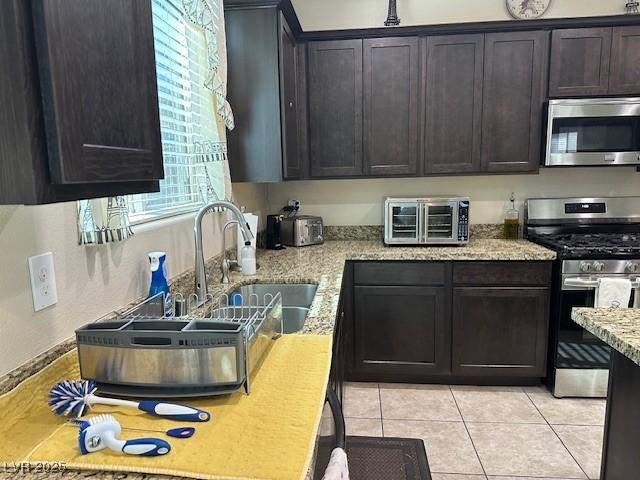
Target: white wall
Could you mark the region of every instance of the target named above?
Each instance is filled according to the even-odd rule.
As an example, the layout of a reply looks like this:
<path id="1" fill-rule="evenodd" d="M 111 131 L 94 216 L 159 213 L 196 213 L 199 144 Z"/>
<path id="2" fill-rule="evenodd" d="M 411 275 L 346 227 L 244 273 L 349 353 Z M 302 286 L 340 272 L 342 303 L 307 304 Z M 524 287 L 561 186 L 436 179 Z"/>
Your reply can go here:
<path id="1" fill-rule="evenodd" d="M 271 211 L 276 211 L 290 199 L 299 199 L 302 203 L 302 213 L 321 215 L 327 225 L 382 225 L 382 198 L 386 195 L 422 195 L 426 196 L 452 194 L 467 195 L 471 197 L 471 223 L 501 223 L 511 191 L 515 192 L 520 208 L 524 199 L 540 197 L 640 195 L 640 175 L 634 168 L 624 167 L 620 168 L 592 168 L 542 169 L 539 175 L 448 177 L 393 179 L 333 180 L 289 182 L 267 186 Z"/>
<path id="2" fill-rule="evenodd" d="M 135 228 L 135 236 L 122 243 L 95 247 L 77 246 L 76 208 L 74 202 L 43 206 L 0 206 L 0 376 L 71 336 L 76 328 L 127 304 L 146 293 L 148 286 L 146 253 L 155 250 L 168 251 L 168 273 L 172 276 L 194 267 L 193 217 Z M 58 304 L 36 313 L 33 309 L 27 263 L 27 257 L 48 251 L 53 252 L 59 300 Z M 265 213 L 265 186 L 248 184 L 234 184 L 234 196 L 238 204 L 247 206 L 248 210 Z M 220 214 L 211 214 L 205 229 L 205 255 L 209 257 L 221 252 Z"/>
<path id="3" fill-rule="evenodd" d="M 292 0 L 304 30 L 321 30 L 382 27 L 387 15 L 388 0 Z M 503 20 L 511 19 L 506 9 L 506 0 L 468 0 L 464 1 L 446 0 L 397 0 L 398 15 L 401 20 L 401 26 Z M 544 18 L 614 15 L 625 13 L 624 0 L 552 0 L 551 5 Z"/>

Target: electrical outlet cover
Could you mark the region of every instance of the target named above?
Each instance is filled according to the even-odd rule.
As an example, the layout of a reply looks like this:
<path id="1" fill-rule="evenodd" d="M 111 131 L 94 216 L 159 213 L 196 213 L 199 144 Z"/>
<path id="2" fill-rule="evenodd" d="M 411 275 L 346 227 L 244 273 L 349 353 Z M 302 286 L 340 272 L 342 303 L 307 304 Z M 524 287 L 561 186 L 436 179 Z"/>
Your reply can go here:
<path id="1" fill-rule="evenodd" d="M 54 266 L 52 253 L 48 252 L 37 256 L 29 257 L 28 261 L 32 291 L 33 302 L 35 311 L 39 311 L 58 302 L 57 290 Z"/>

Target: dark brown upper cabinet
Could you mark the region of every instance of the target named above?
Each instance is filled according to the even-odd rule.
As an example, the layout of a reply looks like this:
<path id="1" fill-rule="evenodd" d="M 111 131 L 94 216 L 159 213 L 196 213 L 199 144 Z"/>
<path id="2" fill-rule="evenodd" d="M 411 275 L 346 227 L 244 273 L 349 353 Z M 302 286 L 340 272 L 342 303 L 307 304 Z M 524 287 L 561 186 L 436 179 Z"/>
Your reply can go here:
<path id="1" fill-rule="evenodd" d="M 557 30 L 553 31 L 552 36 L 550 64 L 549 97 L 562 97 L 598 95 L 606 95 L 608 90 L 612 32 L 612 27 L 605 28 L 588 28 Z"/>
<path id="2" fill-rule="evenodd" d="M 614 27 L 613 32 L 611 62 L 609 84 L 609 94 L 614 95 L 640 95 L 640 26 L 628 26 L 626 27 Z"/>
<path id="3" fill-rule="evenodd" d="M 113 195 L 157 191 L 163 174 L 151 9 L 150 1 L 125 2 L 118 0 L 87 2 L 80 0 L 35 0 L 31 2 L 8 0 L 0 3 L 0 70 L 12 73 L 0 77 L 0 157 L 3 167 L 0 177 L 0 203 L 39 204 Z"/>
<path id="4" fill-rule="evenodd" d="M 308 44 L 309 98 L 309 128 L 311 176 L 317 178 L 359 176 L 363 174 L 363 74 L 362 40 L 315 41 Z"/>
<path id="5" fill-rule="evenodd" d="M 495 33 L 485 35 L 485 50 L 483 96 L 482 141 L 482 166 L 484 171 L 491 173 L 537 172 L 539 166 L 542 131 L 542 113 L 546 90 L 548 47 L 548 32 L 536 31 Z"/>
<path id="6" fill-rule="evenodd" d="M 640 26 L 622 26 L 620 27 L 585 28 L 562 30 L 554 30 L 552 39 L 550 68 L 549 97 L 568 97 L 614 95 L 640 95 Z"/>
<path id="7" fill-rule="evenodd" d="M 278 182 L 284 179 L 298 179 L 303 177 L 306 164 L 306 141 L 304 136 L 306 130 L 304 49 L 298 45 L 290 25 L 277 4 L 247 6 L 240 2 L 225 2 L 225 19 L 227 42 L 228 98 L 234 112 L 235 129 L 227 133 L 231 179 L 237 182 Z"/>
<path id="8" fill-rule="evenodd" d="M 297 42 L 292 31 L 282 13 L 280 13 L 279 43 L 280 55 L 281 110 L 281 123 L 283 154 L 283 175 L 285 179 L 300 179 L 303 175 L 304 163 L 302 159 L 302 151 L 305 139 L 300 137 L 302 129 L 298 128 L 299 122 L 305 118 L 304 111 L 299 112 L 300 107 L 305 107 L 301 92 L 304 86 L 300 79 L 305 77 L 298 72 L 304 72 L 304 68 L 300 68 Z"/>
<path id="9" fill-rule="evenodd" d="M 419 42 L 417 36 L 397 38 L 365 39 L 363 45 L 364 81 L 364 152 L 365 174 L 375 176 L 398 175 L 417 175 L 418 139 L 419 85 Z"/>
<path id="10" fill-rule="evenodd" d="M 424 174 L 454 174 L 478 172 L 481 170 L 481 143 L 482 97 L 484 50 L 484 35 L 456 35 L 429 37 L 425 40 L 426 46 L 423 50 L 424 108 Z"/>

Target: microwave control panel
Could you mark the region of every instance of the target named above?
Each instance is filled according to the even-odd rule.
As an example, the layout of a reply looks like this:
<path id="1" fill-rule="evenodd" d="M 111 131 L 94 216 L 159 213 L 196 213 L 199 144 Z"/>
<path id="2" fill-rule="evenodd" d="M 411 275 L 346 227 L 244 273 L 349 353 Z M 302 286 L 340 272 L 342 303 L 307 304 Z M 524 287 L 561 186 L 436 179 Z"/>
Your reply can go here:
<path id="1" fill-rule="evenodd" d="M 469 241 L 469 202 L 461 201 L 458 204 L 458 241 Z"/>

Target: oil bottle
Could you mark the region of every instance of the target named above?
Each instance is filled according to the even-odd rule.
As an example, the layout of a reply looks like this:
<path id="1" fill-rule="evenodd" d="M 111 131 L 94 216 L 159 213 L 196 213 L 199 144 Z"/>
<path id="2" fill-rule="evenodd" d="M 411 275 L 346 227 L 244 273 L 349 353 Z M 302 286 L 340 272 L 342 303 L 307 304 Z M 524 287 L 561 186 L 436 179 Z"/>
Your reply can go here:
<path id="1" fill-rule="evenodd" d="M 505 215 L 504 222 L 504 238 L 508 240 L 517 240 L 519 237 L 520 224 L 519 219 L 519 213 L 515 206 L 515 196 L 512 191 L 510 199 L 511 204 Z"/>

